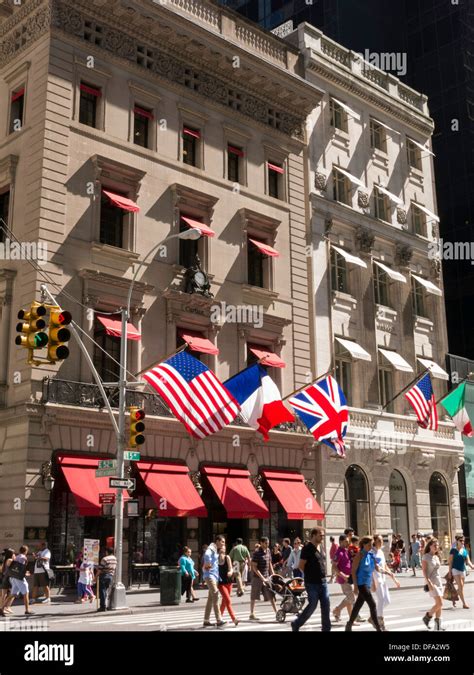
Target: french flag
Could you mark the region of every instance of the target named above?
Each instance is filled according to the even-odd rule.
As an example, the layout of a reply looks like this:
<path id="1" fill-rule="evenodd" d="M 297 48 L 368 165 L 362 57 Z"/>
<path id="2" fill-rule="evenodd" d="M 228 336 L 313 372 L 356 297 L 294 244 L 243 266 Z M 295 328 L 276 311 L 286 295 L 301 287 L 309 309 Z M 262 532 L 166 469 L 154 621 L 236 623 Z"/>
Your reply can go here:
<path id="1" fill-rule="evenodd" d="M 225 388 L 229 391 L 241 407 L 240 416 L 249 426 L 259 431 L 263 436 L 265 441 L 269 440 L 269 430 L 282 422 L 294 422 L 294 416 L 283 404 L 279 390 L 264 368 L 259 363 L 254 365 L 242 371 L 224 383 Z"/>

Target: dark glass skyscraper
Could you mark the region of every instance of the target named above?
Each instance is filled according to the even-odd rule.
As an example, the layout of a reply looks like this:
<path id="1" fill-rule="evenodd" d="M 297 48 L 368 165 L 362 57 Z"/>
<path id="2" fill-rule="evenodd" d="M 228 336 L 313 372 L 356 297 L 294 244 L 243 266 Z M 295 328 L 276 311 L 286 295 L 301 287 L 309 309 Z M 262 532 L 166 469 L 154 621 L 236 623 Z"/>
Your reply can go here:
<path id="1" fill-rule="evenodd" d="M 474 246 L 474 54 L 473 43 L 474 21 L 474 0 L 413 0 L 311 0 L 220 0 L 226 5 L 270 30 L 292 19 L 294 27 L 305 21 L 318 27 L 329 37 L 358 52 L 406 54 L 406 72 L 392 72 L 408 84 L 428 96 L 430 111 L 436 125 L 433 140 L 435 157 L 436 182 L 441 239 L 447 244 L 443 262 L 450 352 L 474 359 L 474 258 L 467 249 Z M 448 244 L 464 243 L 464 248 L 458 245 L 457 259 L 450 259 L 457 251 Z"/>

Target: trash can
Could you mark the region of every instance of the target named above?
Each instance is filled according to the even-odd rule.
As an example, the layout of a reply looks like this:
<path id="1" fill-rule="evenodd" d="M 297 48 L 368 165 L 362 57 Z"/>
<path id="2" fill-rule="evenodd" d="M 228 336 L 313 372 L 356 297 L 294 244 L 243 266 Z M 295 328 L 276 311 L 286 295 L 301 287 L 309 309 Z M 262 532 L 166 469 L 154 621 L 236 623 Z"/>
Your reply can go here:
<path id="1" fill-rule="evenodd" d="M 179 568 L 175 567 L 160 567 L 160 605 L 179 605 L 181 598 L 181 572 Z"/>

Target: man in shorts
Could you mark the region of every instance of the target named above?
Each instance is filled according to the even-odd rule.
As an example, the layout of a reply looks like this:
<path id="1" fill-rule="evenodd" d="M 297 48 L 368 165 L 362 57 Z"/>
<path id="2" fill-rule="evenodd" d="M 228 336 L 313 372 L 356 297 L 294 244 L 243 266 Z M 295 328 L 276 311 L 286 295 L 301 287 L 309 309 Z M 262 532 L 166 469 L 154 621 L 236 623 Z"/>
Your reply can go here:
<path id="1" fill-rule="evenodd" d="M 253 575 L 252 574 L 251 591 L 250 614 L 249 620 L 256 621 L 260 620 L 255 615 L 255 602 L 260 599 L 260 594 L 263 593 L 264 600 L 271 602 L 275 614 L 277 609 L 274 596 L 269 587 L 266 580 L 268 577 L 274 574 L 271 558 L 271 552 L 269 546 L 269 539 L 263 536 L 260 540 L 260 546 L 253 554 L 251 563 Z"/>
<path id="2" fill-rule="evenodd" d="M 39 594 L 39 589 L 44 589 L 44 598 L 41 602 L 44 604 L 51 604 L 50 593 L 50 583 L 48 575 L 46 571 L 50 568 L 51 553 L 47 546 L 47 542 L 42 542 L 39 551 L 35 556 L 36 560 L 34 569 L 33 582 L 33 590 L 31 604 L 34 604 Z"/>

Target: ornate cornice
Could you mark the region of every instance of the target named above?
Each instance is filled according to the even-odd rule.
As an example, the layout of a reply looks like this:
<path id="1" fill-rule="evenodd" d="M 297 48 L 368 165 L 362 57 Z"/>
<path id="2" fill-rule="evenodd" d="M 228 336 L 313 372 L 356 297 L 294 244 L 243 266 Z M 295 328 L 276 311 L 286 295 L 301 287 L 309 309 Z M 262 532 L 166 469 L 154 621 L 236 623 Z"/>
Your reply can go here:
<path id="1" fill-rule="evenodd" d="M 41 7 L 43 0 L 31 0 L 0 25 L 0 67 L 2 67 L 18 54 L 28 48 L 35 41 L 50 29 L 52 17 L 52 9 L 49 3 Z"/>

